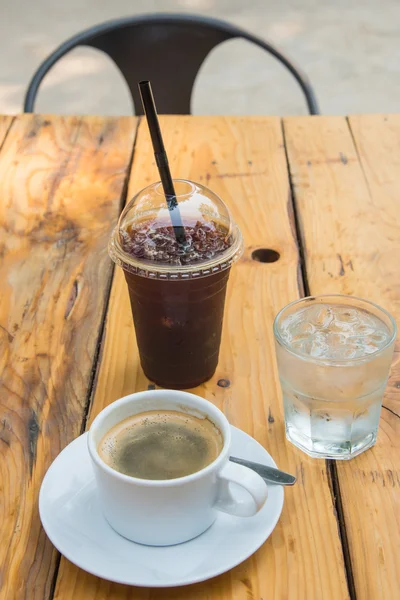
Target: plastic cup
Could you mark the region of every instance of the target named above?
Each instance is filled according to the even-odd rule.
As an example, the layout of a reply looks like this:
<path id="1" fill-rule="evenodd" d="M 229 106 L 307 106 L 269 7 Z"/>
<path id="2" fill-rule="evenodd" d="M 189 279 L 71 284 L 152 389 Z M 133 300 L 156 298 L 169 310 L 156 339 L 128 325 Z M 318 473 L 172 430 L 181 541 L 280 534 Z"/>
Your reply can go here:
<path id="1" fill-rule="evenodd" d="M 181 256 L 172 264 L 167 250 L 172 241 L 161 234 L 155 242 L 147 243 L 145 233 L 143 249 L 135 237 L 135 256 L 126 246 L 132 231 L 139 232 L 150 227 L 154 231 L 161 232 L 172 225 L 161 183 L 152 184 L 137 194 L 126 207 L 110 240 L 109 251 L 113 260 L 123 268 L 128 287 L 141 364 L 145 374 L 150 380 L 160 386 L 170 388 L 192 388 L 211 378 L 215 371 L 218 363 L 226 290 L 231 266 L 243 253 L 242 235 L 222 200 L 209 189 L 191 181 L 174 180 L 176 197 L 187 236 L 189 250 L 180 249 Z M 189 232 L 198 232 L 199 226 L 202 231 L 217 230 L 225 240 L 221 251 L 214 249 L 204 252 L 208 242 L 204 242 L 200 253 L 195 250 L 195 245 L 202 242 Z M 154 245 L 154 260 L 150 254 Z"/>

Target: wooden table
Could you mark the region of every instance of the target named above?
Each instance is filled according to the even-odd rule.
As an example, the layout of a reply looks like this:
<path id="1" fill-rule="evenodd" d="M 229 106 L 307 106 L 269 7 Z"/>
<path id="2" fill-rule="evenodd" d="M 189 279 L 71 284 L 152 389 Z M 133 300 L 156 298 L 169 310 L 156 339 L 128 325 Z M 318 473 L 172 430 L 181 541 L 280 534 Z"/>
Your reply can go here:
<path id="1" fill-rule="evenodd" d="M 1 284 L 0 309 L 1 383 L 0 432 L 1 598 L 68 599 L 294 600 L 399 599 L 400 579 L 400 369 L 398 346 L 385 399 L 377 446 L 349 462 L 328 462 L 310 459 L 285 440 L 281 394 L 276 369 L 272 329 L 273 317 L 282 306 L 306 293 L 342 293 L 358 295 L 378 302 L 400 319 L 400 116 L 304 117 L 281 119 L 273 117 L 163 117 L 162 125 L 174 175 L 206 183 L 226 201 L 244 233 L 246 253 L 231 273 L 219 366 L 213 379 L 195 391 L 222 408 L 231 422 L 252 435 L 271 453 L 281 468 L 298 474 L 298 484 L 285 492 L 285 506 L 277 528 L 254 557 L 227 573 L 205 583 L 179 589 L 151 590 L 116 585 L 87 574 L 60 557 L 42 530 L 38 514 L 38 493 L 45 471 L 63 447 L 80 434 L 105 405 L 128 393 L 149 387 L 140 367 L 125 282 L 119 269 L 114 271 L 106 250 L 108 238 L 126 199 L 157 178 L 146 123 L 135 118 L 24 116 L 0 118 L 0 278 Z M 254 249 L 273 249 L 281 256 L 276 262 L 264 263 L 251 260 Z"/>

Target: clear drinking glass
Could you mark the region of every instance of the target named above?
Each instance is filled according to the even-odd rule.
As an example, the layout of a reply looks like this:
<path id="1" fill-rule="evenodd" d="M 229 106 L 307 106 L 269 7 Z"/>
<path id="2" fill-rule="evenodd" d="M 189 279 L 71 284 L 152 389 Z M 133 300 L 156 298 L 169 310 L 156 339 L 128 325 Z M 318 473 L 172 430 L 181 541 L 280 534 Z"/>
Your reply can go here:
<path id="1" fill-rule="evenodd" d="M 339 295 L 323 295 L 303 299 L 293 302 L 281 310 L 275 318 L 274 330 L 278 367 L 284 403 L 286 434 L 289 441 L 311 456 L 323 458 L 350 459 L 372 446 L 376 440 L 382 401 L 389 373 L 397 330 L 395 321 L 388 312 L 371 302 L 354 297 Z"/>

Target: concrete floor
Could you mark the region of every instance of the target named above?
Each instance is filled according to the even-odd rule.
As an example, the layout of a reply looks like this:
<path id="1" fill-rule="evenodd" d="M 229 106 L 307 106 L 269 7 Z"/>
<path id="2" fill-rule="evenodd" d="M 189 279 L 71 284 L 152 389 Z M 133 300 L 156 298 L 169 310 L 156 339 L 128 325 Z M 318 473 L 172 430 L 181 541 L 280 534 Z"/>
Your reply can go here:
<path id="1" fill-rule="evenodd" d="M 400 0 L 257 0 L 84 0 L 34 0 L 0 0 L 1 15 L 0 34 L 2 49 L 0 56 L 0 113 L 16 113 L 21 111 L 24 92 L 31 75 L 42 60 L 63 40 L 89 26 L 118 17 L 150 12 L 179 12 L 205 14 L 225 19 L 277 44 L 307 72 L 317 93 L 322 112 L 326 114 L 342 114 L 374 112 L 400 112 L 400 70 L 399 51 L 400 29 Z M 307 110 L 297 85 L 281 65 L 263 51 L 242 41 L 229 41 L 213 51 L 204 64 L 197 79 L 192 110 L 194 114 L 303 114 Z M 43 84 L 36 108 L 39 112 L 94 114 L 131 114 L 131 104 L 126 86 L 109 59 L 90 49 L 80 49 L 73 52 L 59 63 Z"/>

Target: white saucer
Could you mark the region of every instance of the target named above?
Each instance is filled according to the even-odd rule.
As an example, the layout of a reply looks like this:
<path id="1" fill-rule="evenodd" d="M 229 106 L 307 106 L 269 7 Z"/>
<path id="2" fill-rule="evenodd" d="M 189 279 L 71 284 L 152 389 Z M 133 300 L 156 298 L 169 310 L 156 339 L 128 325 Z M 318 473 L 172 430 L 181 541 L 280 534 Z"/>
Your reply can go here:
<path id="1" fill-rule="evenodd" d="M 39 501 L 40 516 L 45 531 L 56 548 L 72 563 L 94 575 L 111 581 L 131 585 L 149 587 L 175 587 L 203 581 L 227 571 L 251 556 L 265 541 L 274 529 L 282 511 L 284 494 L 281 486 L 270 485 L 267 502 L 258 514 L 249 518 L 234 517 L 220 512 L 215 523 L 199 537 L 179 545 L 167 547 L 150 547 L 131 542 L 117 534 L 106 521 L 101 511 L 87 445 L 87 432 L 75 440 L 60 453 L 47 472 L 41 487 Z M 251 437 L 237 428 L 232 427 L 232 455 L 277 467 L 267 451 Z M 239 486 L 231 484 L 234 495 L 245 494 Z"/>

